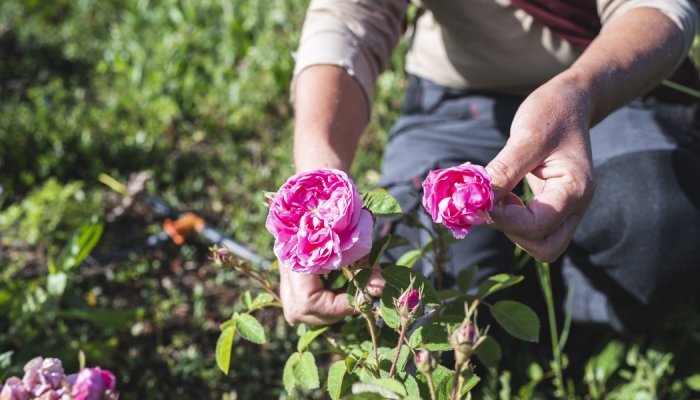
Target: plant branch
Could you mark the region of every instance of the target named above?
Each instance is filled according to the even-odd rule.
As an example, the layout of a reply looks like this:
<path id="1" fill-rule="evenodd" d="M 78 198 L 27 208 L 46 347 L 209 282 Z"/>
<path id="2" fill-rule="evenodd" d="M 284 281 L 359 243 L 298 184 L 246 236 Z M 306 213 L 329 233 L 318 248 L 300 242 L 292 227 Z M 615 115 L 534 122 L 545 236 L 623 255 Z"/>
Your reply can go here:
<path id="1" fill-rule="evenodd" d="M 539 281 L 545 300 L 547 308 L 548 321 L 550 333 L 550 339 L 553 355 L 552 366 L 555 377 L 554 377 L 556 389 L 559 394 L 562 398 L 566 398 L 566 393 L 564 385 L 562 355 L 562 350 L 559 345 L 559 341 L 551 284 L 549 264 L 537 262 L 536 264 Z"/>
<path id="2" fill-rule="evenodd" d="M 405 338 L 406 324 L 402 324 L 400 328 L 399 337 L 396 348 L 395 353 L 390 370 L 389 375 L 390 378 L 393 378 L 400 353 L 403 342 Z"/>

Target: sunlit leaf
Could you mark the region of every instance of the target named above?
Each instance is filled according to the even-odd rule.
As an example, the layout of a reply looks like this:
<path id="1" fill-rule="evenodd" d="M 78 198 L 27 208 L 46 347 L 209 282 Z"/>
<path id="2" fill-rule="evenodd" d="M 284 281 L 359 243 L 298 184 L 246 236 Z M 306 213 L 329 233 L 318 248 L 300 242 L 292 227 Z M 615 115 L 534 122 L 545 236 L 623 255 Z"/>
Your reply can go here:
<path id="1" fill-rule="evenodd" d="M 249 314 L 239 314 L 236 319 L 236 326 L 239 334 L 244 338 L 256 344 L 262 344 L 266 342 L 266 337 L 264 329 L 258 320 Z"/>
<path id="2" fill-rule="evenodd" d="M 227 374 L 228 374 L 230 366 L 233 341 L 236 329 L 235 326 L 230 326 L 223 330 L 217 341 L 215 352 L 216 363 L 220 370 Z"/>

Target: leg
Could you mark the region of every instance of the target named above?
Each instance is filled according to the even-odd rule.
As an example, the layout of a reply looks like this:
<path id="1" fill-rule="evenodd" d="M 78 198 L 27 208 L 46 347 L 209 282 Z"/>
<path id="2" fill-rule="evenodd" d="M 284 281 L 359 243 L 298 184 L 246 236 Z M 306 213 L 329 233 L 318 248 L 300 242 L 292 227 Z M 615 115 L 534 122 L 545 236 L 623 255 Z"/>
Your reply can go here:
<path id="1" fill-rule="evenodd" d="M 573 239 L 572 244 L 562 263 L 563 278 L 567 286 L 574 288 L 573 320 L 580 322 L 609 324 L 618 331 L 638 331 L 653 322 L 650 311 L 679 295 L 697 290 L 700 273 L 700 186 L 697 181 L 700 170 L 700 151 L 690 142 L 692 137 L 687 127 L 659 118 L 654 109 L 637 104 L 619 110 L 591 131 L 591 135 L 597 184 L 596 194 Z"/>

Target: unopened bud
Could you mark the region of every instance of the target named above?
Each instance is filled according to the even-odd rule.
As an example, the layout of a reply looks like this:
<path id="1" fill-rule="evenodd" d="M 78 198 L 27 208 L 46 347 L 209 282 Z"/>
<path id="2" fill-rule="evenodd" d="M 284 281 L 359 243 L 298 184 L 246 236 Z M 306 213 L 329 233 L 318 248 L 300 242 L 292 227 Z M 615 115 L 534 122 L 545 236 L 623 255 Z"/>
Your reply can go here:
<path id="1" fill-rule="evenodd" d="M 354 303 L 353 305 L 356 311 L 362 314 L 367 314 L 365 313 L 371 312 L 372 308 L 373 301 L 372 297 L 363 291 L 362 290 L 358 290 L 355 295 L 354 299 Z"/>
<path id="2" fill-rule="evenodd" d="M 219 248 L 213 251 L 213 253 L 212 258 L 215 264 L 221 266 L 226 260 L 231 253 L 230 249 L 224 248 Z"/>
<path id="3" fill-rule="evenodd" d="M 415 359 L 415 363 L 418 370 L 419 371 L 424 374 L 429 374 L 433 372 L 437 367 L 437 361 L 428 350 L 420 350 L 416 355 Z"/>
<path id="4" fill-rule="evenodd" d="M 469 320 L 465 320 L 452 334 L 449 339 L 451 345 L 455 352 L 455 359 L 458 364 L 462 364 L 472 356 L 474 344 L 477 338 L 477 333 L 473 325 Z"/>
<path id="5" fill-rule="evenodd" d="M 402 318 L 408 318 L 410 314 L 414 313 L 421 302 L 421 295 L 419 291 L 414 289 L 410 289 L 403 293 L 399 298 L 396 303 L 397 311 Z"/>

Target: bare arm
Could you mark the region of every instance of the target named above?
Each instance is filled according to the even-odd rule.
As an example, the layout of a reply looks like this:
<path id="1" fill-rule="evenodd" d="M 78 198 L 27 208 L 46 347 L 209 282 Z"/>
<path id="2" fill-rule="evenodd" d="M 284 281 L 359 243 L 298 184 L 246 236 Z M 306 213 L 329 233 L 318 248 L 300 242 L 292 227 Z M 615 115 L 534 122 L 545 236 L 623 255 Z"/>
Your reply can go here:
<path id="1" fill-rule="evenodd" d="M 538 259 L 550 261 L 559 257 L 566 248 L 594 192 L 593 170 L 588 132 L 590 127 L 624 104 L 659 84 L 670 73 L 683 54 L 682 31 L 662 13 L 652 8 L 638 8 L 615 18 L 589 47 L 574 65 L 533 92 L 522 104 L 515 117 L 511 130 L 511 136 L 504 148 L 487 167 L 498 190 L 497 201 L 505 198 L 505 203 L 495 207 L 493 213 L 497 228 L 502 230 L 515 242 Z M 536 195 L 525 207 L 508 194 L 524 176 Z"/>

